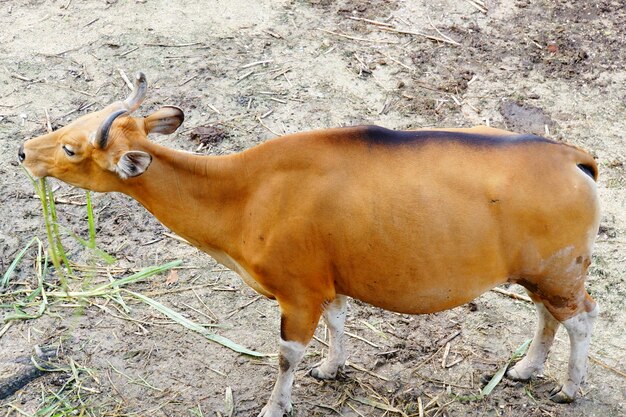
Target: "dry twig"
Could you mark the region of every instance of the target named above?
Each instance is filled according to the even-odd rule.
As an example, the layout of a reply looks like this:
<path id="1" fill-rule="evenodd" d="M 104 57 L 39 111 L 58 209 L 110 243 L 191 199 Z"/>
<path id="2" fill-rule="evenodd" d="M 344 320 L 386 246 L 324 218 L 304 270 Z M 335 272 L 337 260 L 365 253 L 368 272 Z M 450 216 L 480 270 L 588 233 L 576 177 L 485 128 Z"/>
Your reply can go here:
<path id="1" fill-rule="evenodd" d="M 187 240 L 179 236 L 169 233 L 165 232 L 162 234 L 170 238 L 178 241 L 183 243 L 190 244 Z"/>
<path id="2" fill-rule="evenodd" d="M 320 28 L 317 29 L 320 30 L 320 31 L 337 36 L 348 39 L 363 42 L 376 43 L 395 44 L 399 43 L 397 41 L 375 40 L 368 39 L 356 37 L 337 32 L 332 31 Z M 385 28 L 386 31 L 390 28 Z"/>
<path id="3" fill-rule="evenodd" d="M 455 41 L 448 37 L 439 37 L 422 33 L 421 32 L 405 30 L 392 28 L 381 27 L 381 30 L 395 33 L 411 35 L 423 37 L 430 40 L 442 42 L 458 46 L 462 45 L 460 43 Z"/>
<path id="4" fill-rule="evenodd" d="M 225 318 L 227 319 L 231 318 L 234 315 L 247 307 L 257 301 L 263 297 L 262 295 L 259 295 L 254 298 L 248 302 L 241 306 L 235 309 L 226 315 Z"/>
<path id="5" fill-rule="evenodd" d="M 257 116 L 257 119 L 260 124 L 267 130 L 273 134 L 277 136 L 281 136 L 281 134 L 276 132 L 264 123 L 261 116 Z M 267 116 L 267 112 L 264 116 L 265 117 Z"/>
<path id="6" fill-rule="evenodd" d="M 144 46 L 153 46 L 158 47 L 175 48 L 188 47 L 202 44 L 199 42 L 192 42 L 194 43 L 174 44 L 153 43 L 144 43 Z"/>
<path id="7" fill-rule="evenodd" d="M 488 12 L 487 7 L 483 0 L 468 0 L 467 1 L 470 5 L 474 7 L 481 12 L 485 14 Z"/>
<path id="8" fill-rule="evenodd" d="M 612 371 L 618 375 L 622 376 L 620 377 L 626 378 L 626 373 L 623 372 L 604 363 L 599 360 L 593 356 L 589 354 L 589 359 L 595 363 L 596 363 L 605 368 Z"/>
<path id="9" fill-rule="evenodd" d="M 363 337 L 347 331 L 343 332 L 348 336 L 362 341 L 367 344 L 375 348 L 379 349 L 382 347 L 368 340 Z"/>
<path id="10" fill-rule="evenodd" d="M 373 25 L 385 27 L 389 27 L 393 28 L 395 26 L 394 25 L 387 23 L 382 22 L 369 19 L 351 16 L 347 17 L 352 20 L 365 22 Z"/>
<path id="11" fill-rule="evenodd" d="M 491 289 L 491 291 L 507 296 L 511 298 L 528 302 L 532 302 L 532 300 L 527 296 L 507 291 L 498 287 L 496 287 Z"/>
<path id="12" fill-rule="evenodd" d="M 368 374 L 384 381 L 388 382 L 391 381 L 387 378 L 381 375 L 375 373 L 364 368 L 349 361 L 346 361 L 346 365 L 351 367 L 355 369 Z"/>
<path id="13" fill-rule="evenodd" d="M 446 364 L 447 360 L 450 350 L 450 342 L 446 342 L 444 352 L 441 363 L 442 368 L 446 368 L 447 367 Z"/>
<path id="14" fill-rule="evenodd" d="M 118 67 L 118 71 L 121 77 L 127 86 L 132 92 L 133 89 L 133 85 L 125 73 L 123 69 L 119 68 Z"/>
<path id="15" fill-rule="evenodd" d="M 275 32 L 269 31 L 271 30 L 264 29 L 263 32 L 264 32 L 275 38 L 280 39 L 284 38 L 283 37 L 283 36 Z"/>
<path id="16" fill-rule="evenodd" d="M 257 61 L 240 66 L 239 69 L 245 69 L 250 68 L 255 66 L 267 64 L 273 62 L 272 58 L 271 60 L 267 60 Z"/>

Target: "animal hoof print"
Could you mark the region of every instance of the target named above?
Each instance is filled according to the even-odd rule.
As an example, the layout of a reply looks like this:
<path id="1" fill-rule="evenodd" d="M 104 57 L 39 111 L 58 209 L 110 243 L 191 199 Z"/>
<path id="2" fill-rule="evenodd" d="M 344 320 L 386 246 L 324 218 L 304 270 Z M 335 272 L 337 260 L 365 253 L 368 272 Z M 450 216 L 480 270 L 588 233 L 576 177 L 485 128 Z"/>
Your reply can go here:
<path id="1" fill-rule="evenodd" d="M 550 400 L 556 403 L 572 403 L 575 399 L 574 397 L 569 395 L 564 392 L 563 392 L 561 387 L 557 387 L 551 392 L 550 399 Z"/>

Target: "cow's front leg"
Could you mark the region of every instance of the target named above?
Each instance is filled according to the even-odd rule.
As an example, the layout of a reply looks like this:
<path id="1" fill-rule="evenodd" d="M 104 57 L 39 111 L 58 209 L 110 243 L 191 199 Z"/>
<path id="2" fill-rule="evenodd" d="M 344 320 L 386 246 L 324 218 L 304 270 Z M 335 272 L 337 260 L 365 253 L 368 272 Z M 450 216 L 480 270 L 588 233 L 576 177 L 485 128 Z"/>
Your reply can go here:
<path id="1" fill-rule="evenodd" d="M 315 301 L 311 294 L 306 294 L 307 300 L 300 300 L 296 302 L 285 301 L 277 298 L 281 308 L 281 335 L 279 355 L 279 369 L 278 376 L 269 401 L 261 411 L 258 417 L 280 417 L 291 411 L 291 394 L 295 371 L 303 356 L 306 347 L 313 335 L 321 314 L 323 300 Z"/>

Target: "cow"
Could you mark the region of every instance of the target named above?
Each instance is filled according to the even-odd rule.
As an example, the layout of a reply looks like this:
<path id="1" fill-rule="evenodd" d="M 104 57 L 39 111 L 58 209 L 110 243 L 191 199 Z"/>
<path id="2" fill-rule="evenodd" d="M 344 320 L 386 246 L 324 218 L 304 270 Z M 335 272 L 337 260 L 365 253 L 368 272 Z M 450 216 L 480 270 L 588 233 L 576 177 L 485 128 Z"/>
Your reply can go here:
<path id="1" fill-rule="evenodd" d="M 31 175 L 38 178 L 50 176 L 80 188 L 101 192 L 121 192 L 137 200 L 164 225 L 235 272 L 255 291 L 277 301 L 281 312 L 278 376 L 271 397 L 258 416 L 277 417 L 291 410 L 291 392 L 295 370 L 322 316 L 329 329 L 329 355 L 310 371 L 318 379 L 334 378 L 347 359 L 343 341 L 348 296 L 384 309 L 406 314 L 427 314 L 461 306 L 502 283 L 517 283 L 525 288 L 536 307 L 539 325 L 526 356 L 506 372 L 509 378 L 525 381 L 541 371 L 560 323 L 567 329 L 571 347 L 566 379 L 550 394 L 553 402 L 573 402 L 586 373 L 589 344 L 598 307 L 584 287 L 600 217 L 597 185 L 598 167 L 592 156 L 579 148 L 544 138 L 485 127 L 394 131 L 374 126 L 337 128 L 284 135 L 236 154 L 216 156 L 198 155 L 161 146 L 147 139 L 150 133 L 172 134 L 185 119 L 181 108 L 165 106 L 145 117 L 131 116 L 146 95 L 147 81 L 142 73 L 137 74 L 133 93 L 126 99 L 84 116 L 56 131 L 26 141 L 19 149 L 18 158 Z"/>

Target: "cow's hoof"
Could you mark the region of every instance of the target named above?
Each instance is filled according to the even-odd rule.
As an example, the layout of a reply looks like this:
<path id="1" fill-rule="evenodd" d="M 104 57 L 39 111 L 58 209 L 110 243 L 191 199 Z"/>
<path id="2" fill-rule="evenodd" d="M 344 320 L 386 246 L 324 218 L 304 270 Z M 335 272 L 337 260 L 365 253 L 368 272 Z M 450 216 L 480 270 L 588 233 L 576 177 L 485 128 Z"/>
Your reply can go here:
<path id="1" fill-rule="evenodd" d="M 282 417 L 285 415 L 291 415 L 292 408 L 290 404 L 288 407 L 282 407 L 276 404 L 267 404 L 260 412 L 257 417 Z"/>
<path id="2" fill-rule="evenodd" d="M 324 367 L 320 365 L 313 368 L 309 372 L 311 376 L 319 380 L 326 380 L 335 379 L 337 374 L 337 371 L 333 372 L 329 372 L 324 370 Z"/>
<path id="3" fill-rule="evenodd" d="M 510 368 L 505 374 L 508 379 L 515 381 L 526 381 L 530 380 L 532 374 L 528 375 L 523 374 L 519 372 L 514 368 Z"/>
<path id="4" fill-rule="evenodd" d="M 551 391 L 550 396 L 550 400 L 556 403 L 571 403 L 575 401 L 575 396 L 570 395 L 564 392 L 562 388 L 562 386 L 557 386 Z"/>

